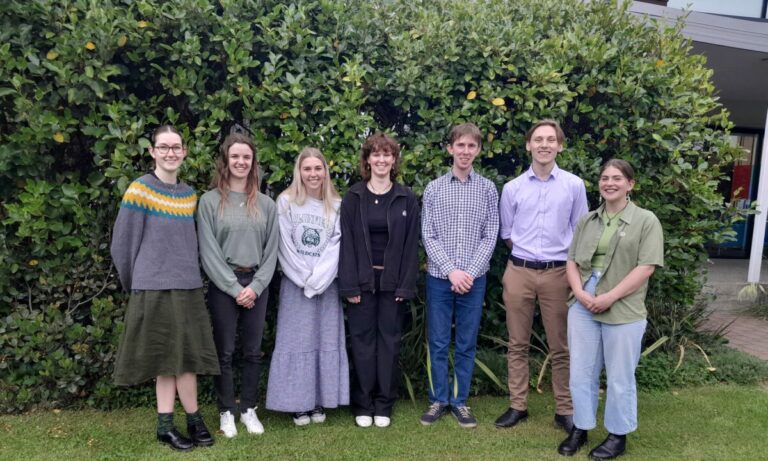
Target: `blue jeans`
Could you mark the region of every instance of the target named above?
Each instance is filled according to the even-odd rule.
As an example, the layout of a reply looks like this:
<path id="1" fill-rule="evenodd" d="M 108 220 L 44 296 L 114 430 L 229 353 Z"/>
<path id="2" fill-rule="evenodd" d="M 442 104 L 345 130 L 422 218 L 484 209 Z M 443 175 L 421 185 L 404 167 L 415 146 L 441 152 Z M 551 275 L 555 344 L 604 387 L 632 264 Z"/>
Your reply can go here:
<path id="1" fill-rule="evenodd" d="M 473 373 L 477 338 L 481 317 L 486 284 L 486 275 L 476 278 L 470 291 L 462 295 L 451 292 L 451 281 L 427 275 L 426 287 L 427 299 L 427 329 L 432 382 L 429 391 L 429 401 L 458 406 L 466 405 Z M 455 308 L 455 317 L 454 390 L 453 395 L 449 396 L 448 356 Z"/>
<path id="2" fill-rule="evenodd" d="M 612 434 L 622 435 L 635 431 L 637 427 L 637 399 L 635 371 L 640 358 L 642 339 L 648 321 L 642 320 L 625 324 L 607 324 L 593 320 L 593 314 L 577 301 L 570 307 L 568 315 L 568 341 L 571 358 L 570 363 L 570 387 L 574 409 L 573 418 L 575 426 L 580 429 L 589 430 L 596 427 L 596 415 L 598 404 L 600 374 L 604 365 L 607 377 L 607 386 L 604 423 L 605 428 Z M 594 294 L 600 274 L 595 272 L 583 287 L 587 292 Z"/>

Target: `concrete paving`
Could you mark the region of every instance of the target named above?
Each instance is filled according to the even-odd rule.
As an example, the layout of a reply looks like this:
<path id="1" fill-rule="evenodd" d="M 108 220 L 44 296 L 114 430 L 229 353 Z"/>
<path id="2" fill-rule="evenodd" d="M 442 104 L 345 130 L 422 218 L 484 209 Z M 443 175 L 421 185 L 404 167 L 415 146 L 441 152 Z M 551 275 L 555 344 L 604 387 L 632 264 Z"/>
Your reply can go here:
<path id="1" fill-rule="evenodd" d="M 745 312 L 752 302 L 738 300 L 738 294 L 747 284 L 748 260 L 740 259 L 712 259 L 709 266 L 709 273 L 702 292 L 706 295 L 715 297 L 709 303 L 710 315 L 703 328 L 710 331 L 716 331 L 725 328 L 724 336 L 729 340 L 729 346 L 762 359 L 768 361 L 768 322 L 751 316 Z M 761 275 L 761 281 L 762 285 L 768 285 L 768 261 L 764 260 L 762 264 Z"/>

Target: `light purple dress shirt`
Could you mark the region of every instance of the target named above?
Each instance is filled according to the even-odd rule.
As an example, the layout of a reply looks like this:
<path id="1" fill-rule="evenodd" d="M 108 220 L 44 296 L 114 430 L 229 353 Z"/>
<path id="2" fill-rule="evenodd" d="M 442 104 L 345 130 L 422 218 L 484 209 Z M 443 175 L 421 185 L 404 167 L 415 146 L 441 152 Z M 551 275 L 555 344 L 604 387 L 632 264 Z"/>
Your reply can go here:
<path id="1" fill-rule="evenodd" d="M 500 237 L 504 240 L 510 239 L 513 245 L 511 254 L 519 258 L 531 261 L 566 261 L 568 251 L 576 225 L 580 218 L 588 212 L 585 183 L 578 177 L 555 166 L 546 181 L 540 180 L 530 168 L 521 175 L 505 184 L 500 203 Z"/>

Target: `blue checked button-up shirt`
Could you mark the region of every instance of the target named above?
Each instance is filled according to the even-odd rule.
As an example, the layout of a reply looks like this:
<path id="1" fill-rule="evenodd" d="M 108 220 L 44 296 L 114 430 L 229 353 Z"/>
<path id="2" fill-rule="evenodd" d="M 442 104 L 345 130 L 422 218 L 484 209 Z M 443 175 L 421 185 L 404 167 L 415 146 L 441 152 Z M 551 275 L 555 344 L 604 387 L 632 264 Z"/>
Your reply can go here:
<path id="1" fill-rule="evenodd" d="M 475 278 L 482 276 L 489 270 L 489 262 L 496 244 L 499 226 L 498 201 L 498 193 L 494 184 L 473 171 L 469 175 L 466 182 L 462 182 L 450 172 L 430 182 L 424 192 L 422 214 L 422 231 L 424 244 L 428 258 L 427 267 L 428 273 L 434 277 L 446 279 L 451 271 L 458 269 L 465 271 Z"/>

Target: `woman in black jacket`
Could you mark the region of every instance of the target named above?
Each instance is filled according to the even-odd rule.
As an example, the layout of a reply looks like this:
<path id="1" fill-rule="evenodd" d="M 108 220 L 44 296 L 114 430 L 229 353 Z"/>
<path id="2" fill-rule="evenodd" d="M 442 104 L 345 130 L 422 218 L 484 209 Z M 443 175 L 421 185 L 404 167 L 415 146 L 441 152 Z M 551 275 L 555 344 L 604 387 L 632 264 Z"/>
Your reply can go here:
<path id="1" fill-rule="evenodd" d="M 339 270 L 340 293 L 349 303 L 347 314 L 349 323 L 350 345 L 353 370 L 350 398 L 356 424 L 361 427 L 370 427 L 374 422 L 377 427 L 388 427 L 399 384 L 399 351 L 404 313 L 407 301 L 415 297 L 418 266 L 418 249 L 420 210 L 417 198 L 410 189 L 396 182 L 400 149 L 395 140 L 383 133 L 377 133 L 367 139 L 361 148 L 360 171 L 363 180 L 352 186 L 342 201 L 341 210 L 341 244 Z"/>

